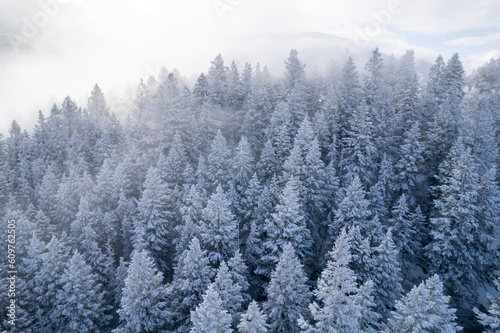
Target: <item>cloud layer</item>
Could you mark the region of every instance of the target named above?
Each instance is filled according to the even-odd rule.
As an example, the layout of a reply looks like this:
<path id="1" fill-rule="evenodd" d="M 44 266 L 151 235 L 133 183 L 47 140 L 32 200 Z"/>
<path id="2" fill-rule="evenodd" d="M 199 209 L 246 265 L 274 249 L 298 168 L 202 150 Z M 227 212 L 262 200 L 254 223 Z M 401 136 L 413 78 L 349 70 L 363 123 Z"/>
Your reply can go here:
<path id="1" fill-rule="evenodd" d="M 468 69 L 480 64 L 489 57 L 498 57 L 500 52 L 500 21 L 495 17 L 500 11 L 500 2 L 484 0 L 468 1 L 460 0 L 450 1 L 369 0 L 337 1 L 311 0 L 279 0 L 271 2 L 262 0 L 189 0 L 185 1 L 133 0 L 0 0 L 0 132 L 4 134 L 14 116 L 25 126 L 31 126 L 30 119 L 34 119 L 38 108 L 47 111 L 49 101 L 61 100 L 68 94 L 84 105 L 86 95 L 97 81 L 105 91 L 115 90 L 119 96 L 129 83 L 135 86 L 139 79 L 156 73 L 163 64 L 170 70 L 177 67 L 183 75 L 191 76 L 205 70 L 217 53 L 222 52 L 226 60 L 238 59 L 239 63 L 259 60 L 270 65 L 275 73 L 281 73 L 288 48 L 297 47 L 305 62 L 322 61 L 349 54 L 362 56 L 377 44 L 383 52 L 400 56 L 406 49 L 415 48 L 417 57 L 430 62 L 441 52 L 447 58 L 455 51 L 460 52 Z"/>

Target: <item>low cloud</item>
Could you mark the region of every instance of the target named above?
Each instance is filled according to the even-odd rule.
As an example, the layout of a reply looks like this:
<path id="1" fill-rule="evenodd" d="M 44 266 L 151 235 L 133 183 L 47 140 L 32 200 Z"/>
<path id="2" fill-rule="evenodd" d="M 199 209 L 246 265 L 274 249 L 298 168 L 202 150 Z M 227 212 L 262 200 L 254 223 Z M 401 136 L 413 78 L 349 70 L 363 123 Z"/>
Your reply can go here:
<path id="1" fill-rule="evenodd" d="M 485 0 L 463 1 L 356 0 L 349 2 L 314 0 L 280 0 L 271 2 L 262 0 L 207 0 L 169 1 L 147 0 L 142 1 L 122 0 L 0 0 L 0 132 L 5 134 L 12 119 L 17 118 L 25 128 L 30 128 L 38 110 L 48 112 L 49 104 L 70 94 L 82 107 L 92 87 L 97 82 L 105 92 L 114 90 L 118 96 L 128 87 L 135 87 L 140 79 L 156 73 L 164 65 L 169 71 L 176 67 L 183 75 L 190 77 L 208 69 L 211 61 L 220 51 L 228 62 L 234 59 L 242 66 L 245 61 L 270 65 L 272 73 L 279 74 L 284 70 L 283 62 L 290 48 L 298 48 L 300 56 L 309 68 L 323 70 L 330 61 L 353 55 L 363 61 L 374 46 L 379 46 L 382 52 L 391 53 L 398 57 L 410 48 L 416 49 L 416 57 L 432 62 L 439 53 L 424 43 L 417 43 L 407 40 L 401 32 L 414 31 L 431 36 L 478 28 L 500 28 L 500 23 L 495 16 L 500 10 L 500 3 Z M 448 42 L 460 52 L 461 48 L 472 47 L 485 40 L 487 46 L 497 41 L 487 36 L 478 36 L 471 39 L 455 38 Z"/>

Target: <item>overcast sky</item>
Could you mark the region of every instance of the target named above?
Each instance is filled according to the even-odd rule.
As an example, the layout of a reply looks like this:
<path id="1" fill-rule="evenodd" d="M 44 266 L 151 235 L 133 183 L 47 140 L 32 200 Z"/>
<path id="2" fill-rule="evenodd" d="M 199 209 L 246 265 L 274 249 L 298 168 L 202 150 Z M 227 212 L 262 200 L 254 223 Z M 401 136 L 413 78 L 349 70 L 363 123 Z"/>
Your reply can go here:
<path id="1" fill-rule="evenodd" d="M 23 128 L 31 130 L 38 108 L 48 114 L 49 103 L 60 101 L 68 94 L 83 107 L 93 84 L 98 83 L 107 95 L 121 96 L 129 83 L 135 89 L 139 79 L 157 73 L 163 65 L 170 71 L 175 67 L 185 76 L 197 75 L 209 67 L 211 60 L 220 52 L 228 63 L 235 59 L 241 66 L 247 61 L 269 64 L 273 73 L 280 74 L 283 70 L 283 62 L 290 48 L 298 48 L 299 55 L 310 68 L 322 63 L 352 55 L 361 59 L 377 44 L 383 53 L 399 56 L 409 49 L 415 49 L 417 59 L 432 63 L 440 53 L 446 58 L 458 51 L 468 71 L 490 59 L 500 57 L 500 1 L 494 0 L 349 0 L 179 0 L 175 1 L 145 0 L 0 0 L 0 132 L 5 134 L 12 119 L 16 118 Z"/>

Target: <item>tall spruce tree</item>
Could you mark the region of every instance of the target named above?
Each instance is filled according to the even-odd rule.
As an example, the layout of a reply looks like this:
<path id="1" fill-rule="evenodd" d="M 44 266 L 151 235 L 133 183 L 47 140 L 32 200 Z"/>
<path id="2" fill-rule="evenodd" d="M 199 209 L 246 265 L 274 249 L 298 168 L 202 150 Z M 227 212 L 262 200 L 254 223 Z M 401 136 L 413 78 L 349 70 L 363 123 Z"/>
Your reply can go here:
<path id="1" fill-rule="evenodd" d="M 230 203 L 220 184 L 215 193 L 211 196 L 202 212 L 203 219 L 200 225 L 200 234 L 203 245 L 208 252 L 208 257 L 211 263 L 216 266 L 222 261 L 226 261 L 235 254 L 238 247 L 239 232 L 238 223 L 231 211 Z"/>
<path id="2" fill-rule="evenodd" d="M 120 316 L 121 324 L 126 332 L 154 332 L 166 326 L 169 316 L 166 306 L 165 299 L 165 287 L 163 284 L 163 274 L 156 269 L 153 261 L 145 250 L 134 252 L 128 270 L 127 276 L 124 282 L 124 286 L 120 309 L 117 311 Z"/>
<path id="3" fill-rule="evenodd" d="M 457 332 L 461 329 L 456 323 L 455 309 L 450 308 L 449 304 L 450 296 L 444 296 L 443 285 L 438 275 L 434 275 L 421 283 L 420 285 L 413 287 L 411 291 L 400 300 L 396 302 L 395 309 L 388 320 L 387 328 L 384 332 L 434 332 L 453 333 Z"/>
<path id="4" fill-rule="evenodd" d="M 307 305 L 311 296 L 307 285 L 305 284 L 307 279 L 303 271 L 303 267 L 296 255 L 292 245 L 289 243 L 284 246 L 283 252 L 277 265 L 271 276 L 271 280 L 266 290 L 267 296 L 267 300 L 264 306 L 265 312 L 268 316 L 270 323 L 270 332 L 299 332 L 298 321 L 301 315 L 306 315 L 307 311 Z"/>

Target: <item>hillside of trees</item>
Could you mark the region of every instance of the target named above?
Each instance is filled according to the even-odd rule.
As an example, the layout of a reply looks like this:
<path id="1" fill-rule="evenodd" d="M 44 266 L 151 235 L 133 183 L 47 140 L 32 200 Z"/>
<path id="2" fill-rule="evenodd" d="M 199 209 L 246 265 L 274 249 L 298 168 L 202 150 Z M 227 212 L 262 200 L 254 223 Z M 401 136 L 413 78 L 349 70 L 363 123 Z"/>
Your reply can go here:
<path id="1" fill-rule="evenodd" d="M 178 72 L 160 72 L 159 84 L 139 82 L 131 113 L 126 121 L 119 121 L 108 107 L 99 85 L 95 85 L 86 105 L 77 105 L 70 97 L 39 114 L 36 127 L 24 131 L 14 120 L 6 137 L 0 137 L 0 208 L 3 218 L 0 275 L 4 282 L 9 275 L 7 264 L 7 219 L 15 219 L 17 280 L 15 327 L 7 320 L 7 283 L 0 284 L 1 329 L 7 332 L 187 332 L 195 333 L 336 332 L 497 332 L 500 328 L 500 300 L 498 292 L 500 197 L 498 168 L 500 164 L 500 60 L 491 60 L 467 76 L 457 53 L 447 60 L 439 56 L 428 73 L 416 74 L 414 51 L 408 51 L 399 59 L 389 61 L 375 48 L 366 64 L 356 64 L 350 57 L 342 67 L 310 77 L 294 49 L 283 64 L 283 77 L 273 77 L 265 66 L 247 63 L 241 68 L 218 55 L 192 87 L 181 86 Z"/>

